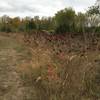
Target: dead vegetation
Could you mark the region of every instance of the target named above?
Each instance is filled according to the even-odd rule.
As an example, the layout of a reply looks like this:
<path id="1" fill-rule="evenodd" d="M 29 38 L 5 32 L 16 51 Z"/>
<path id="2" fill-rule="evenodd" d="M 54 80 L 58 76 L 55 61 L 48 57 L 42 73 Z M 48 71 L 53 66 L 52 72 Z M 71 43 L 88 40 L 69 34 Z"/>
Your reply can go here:
<path id="1" fill-rule="evenodd" d="M 22 81 L 22 87 L 26 87 L 19 91 L 25 91 L 32 90 L 29 92 L 30 93 L 26 92 L 29 97 L 24 98 L 18 100 L 99 100 L 100 98 L 100 67 L 99 69 L 100 63 L 100 53 L 99 48 L 100 40 L 99 38 L 95 38 L 95 42 L 91 40 L 89 40 L 84 43 L 84 38 L 83 40 L 81 36 L 75 37 L 66 36 L 62 36 L 56 35 L 58 36 L 52 36 L 41 33 L 36 34 L 34 33 L 33 35 L 25 37 L 24 36 L 20 37 L 21 42 L 25 43 L 28 49 L 31 53 L 26 54 L 28 55 L 23 55 L 21 59 L 19 59 L 21 61 L 18 65 L 17 67 L 20 77 Z M 18 52 L 24 52 L 24 49 L 18 49 L 17 47 Z M 19 41 L 19 36 L 15 35 L 12 37 L 18 39 Z M 27 57 L 30 55 L 31 59 Z M 25 59 L 28 58 L 27 61 L 22 59 Z M 25 88 L 28 87 L 27 89 Z"/>
<path id="2" fill-rule="evenodd" d="M 99 100 L 100 98 L 100 74 L 99 70 L 100 62 L 100 54 L 99 56 L 100 51 L 99 46 L 100 42 L 100 38 L 96 37 L 92 39 L 90 38 L 92 37 L 87 36 L 87 41 L 83 41 L 85 40 L 80 36 L 72 36 L 72 37 L 67 35 L 63 36 L 58 35 L 54 35 L 52 36 L 41 33 L 37 33 L 39 34 L 34 34 L 31 36 L 25 39 L 29 46 L 32 54 L 32 75 L 31 81 L 33 82 L 37 92 L 38 97 L 39 95 L 39 100 L 45 100 L 43 99 L 50 100 Z"/>

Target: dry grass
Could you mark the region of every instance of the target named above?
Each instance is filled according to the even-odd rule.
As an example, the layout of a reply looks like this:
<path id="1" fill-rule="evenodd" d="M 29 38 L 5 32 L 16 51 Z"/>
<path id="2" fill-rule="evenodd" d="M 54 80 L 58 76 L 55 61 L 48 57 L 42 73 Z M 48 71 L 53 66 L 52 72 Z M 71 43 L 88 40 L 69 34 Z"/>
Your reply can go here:
<path id="1" fill-rule="evenodd" d="M 95 46 L 88 40 L 85 45 L 84 40 L 80 37 L 77 37 L 69 39 L 66 35 L 63 40 L 58 38 L 53 37 L 49 37 L 48 41 L 48 37 L 39 35 L 34 35 L 30 37 L 32 38 L 24 38 L 25 41 L 22 42 L 28 42 L 26 43 L 28 50 L 32 53 L 27 53 L 22 49 L 16 48 L 17 52 L 22 52 L 23 50 L 24 55 L 21 55 L 21 59 L 18 58 L 19 63 L 17 68 L 21 78 L 23 82 L 23 86 L 32 88 L 32 93 L 29 93 L 32 99 L 24 99 L 27 100 L 99 100 L 100 98 L 100 67 L 99 69 L 100 63 L 100 52 L 99 50 L 100 38 Z M 34 91 L 36 95 L 31 95 Z M 27 57 L 30 55 L 31 59 Z"/>
<path id="2" fill-rule="evenodd" d="M 70 39 L 70 43 L 65 36 L 66 40 L 52 40 L 52 39 L 48 41 L 48 39 L 46 40 L 42 36 L 43 41 L 41 40 L 41 36 L 35 40 L 31 38 L 30 43 L 31 43 L 29 47 L 31 47 L 32 59 L 32 63 L 31 61 L 32 67 L 31 74 L 32 78 L 29 78 L 33 80 L 31 80 L 34 84 L 36 90 L 39 97 L 39 100 L 45 100 L 43 99 L 50 100 L 99 100 L 100 98 L 100 91 L 99 87 L 100 79 L 100 72 L 96 70 L 100 67 L 96 67 L 100 65 L 100 63 L 97 63 L 100 61 L 99 48 L 97 45 L 98 45 L 100 41 L 95 45 L 94 45 L 89 41 L 85 44 L 83 39 L 79 38 Z"/>

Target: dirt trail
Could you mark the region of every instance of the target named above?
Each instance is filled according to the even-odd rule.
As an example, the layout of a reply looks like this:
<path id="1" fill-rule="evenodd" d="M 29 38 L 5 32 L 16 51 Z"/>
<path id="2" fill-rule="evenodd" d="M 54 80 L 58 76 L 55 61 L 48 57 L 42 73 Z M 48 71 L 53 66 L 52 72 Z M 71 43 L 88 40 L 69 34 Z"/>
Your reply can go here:
<path id="1" fill-rule="evenodd" d="M 21 68 L 22 70 L 21 65 L 27 65 L 27 67 L 30 66 L 29 63 L 28 64 L 24 64 L 24 63 L 29 62 L 30 62 L 31 58 L 31 55 L 27 48 L 26 49 L 25 45 L 21 44 L 16 40 L 9 37 L 1 36 L 0 37 L 0 100 L 33 100 L 33 98 L 35 94 L 33 91 L 32 87 L 28 86 L 25 86 L 23 83 L 24 80 L 22 79 L 21 75 L 22 73 L 20 72 Z"/>

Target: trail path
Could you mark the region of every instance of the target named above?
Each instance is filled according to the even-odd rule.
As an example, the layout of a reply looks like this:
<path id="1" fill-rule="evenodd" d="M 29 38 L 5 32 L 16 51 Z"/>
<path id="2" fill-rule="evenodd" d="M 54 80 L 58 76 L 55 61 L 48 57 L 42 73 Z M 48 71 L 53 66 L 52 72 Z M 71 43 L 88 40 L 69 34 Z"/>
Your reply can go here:
<path id="1" fill-rule="evenodd" d="M 0 100 L 33 100 L 34 95 L 35 95 L 32 89 L 33 88 L 29 86 L 25 86 L 23 81 L 24 81 L 21 76 L 22 74 L 21 70 L 25 70 L 25 68 L 24 67 L 27 66 L 27 68 L 29 64 L 27 64 L 31 59 L 31 55 L 27 48 L 25 47 L 26 46 L 20 43 L 16 40 L 11 38 L 12 37 L 1 36 L 0 34 Z M 21 68 L 22 66 L 23 65 L 23 68 Z"/>

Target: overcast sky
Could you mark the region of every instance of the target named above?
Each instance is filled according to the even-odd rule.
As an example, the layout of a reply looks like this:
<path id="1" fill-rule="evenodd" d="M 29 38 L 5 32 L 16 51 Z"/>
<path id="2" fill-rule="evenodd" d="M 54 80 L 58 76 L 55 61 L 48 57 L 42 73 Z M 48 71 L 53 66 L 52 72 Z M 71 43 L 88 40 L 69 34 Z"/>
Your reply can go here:
<path id="1" fill-rule="evenodd" d="M 61 9 L 65 8 L 66 7 L 73 7 L 76 11 L 77 12 L 81 11 L 84 12 L 85 12 L 88 7 L 94 4 L 96 0 L 0 0 L 0 16 L 4 15 L 5 14 L 13 17 L 16 16 L 24 17 L 26 16 L 30 16 L 32 17 L 37 15 L 40 16 L 52 16 L 58 11 Z"/>

